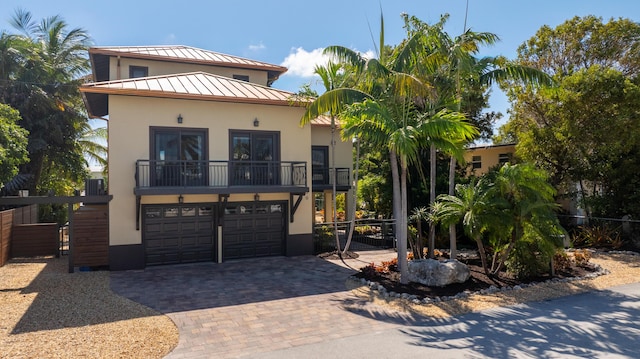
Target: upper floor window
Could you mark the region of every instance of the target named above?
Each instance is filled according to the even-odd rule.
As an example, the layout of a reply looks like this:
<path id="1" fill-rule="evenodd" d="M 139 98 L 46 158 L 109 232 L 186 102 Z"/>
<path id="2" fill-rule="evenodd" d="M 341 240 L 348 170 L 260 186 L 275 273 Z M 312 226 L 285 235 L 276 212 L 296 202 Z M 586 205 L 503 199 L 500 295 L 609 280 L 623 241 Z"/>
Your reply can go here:
<path id="1" fill-rule="evenodd" d="M 482 166 L 482 161 L 481 156 L 472 156 L 472 168 L 475 169 L 480 169 Z"/>
<path id="2" fill-rule="evenodd" d="M 129 66 L 129 78 L 134 78 L 147 77 L 148 75 L 148 67 L 138 66 Z"/>
<path id="3" fill-rule="evenodd" d="M 511 154 L 509 153 L 502 153 L 500 154 L 499 155 L 499 164 L 503 164 L 509 162 L 510 162 L 511 158 Z"/>
<path id="4" fill-rule="evenodd" d="M 247 75 L 242 75 L 234 74 L 233 77 L 233 79 L 239 80 L 247 82 L 249 82 L 249 76 Z"/>

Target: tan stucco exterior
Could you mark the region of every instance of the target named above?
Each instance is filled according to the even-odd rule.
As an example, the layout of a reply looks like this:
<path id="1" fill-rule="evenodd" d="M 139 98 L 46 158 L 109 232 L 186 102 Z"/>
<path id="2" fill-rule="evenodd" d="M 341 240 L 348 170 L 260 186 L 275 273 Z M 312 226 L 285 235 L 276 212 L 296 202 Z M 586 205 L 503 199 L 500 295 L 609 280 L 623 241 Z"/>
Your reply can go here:
<path id="1" fill-rule="evenodd" d="M 110 57 L 110 69 L 109 74 L 110 80 L 120 80 L 129 78 L 129 66 L 135 66 L 148 67 L 148 76 L 157 76 L 201 71 L 231 78 L 235 75 L 242 75 L 249 76 L 249 82 L 265 86 L 267 85 L 267 72 L 258 70 L 215 66 L 209 66 L 200 64 L 173 62 L 168 62 L 151 60 L 127 58 L 120 58 Z"/>
<path id="2" fill-rule="evenodd" d="M 136 213 L 134 189 L 135 185 L 135 163 L 137 159 L 150 159 L 150 127 L 197 128 L 208 129 L 208 151 L 210 160 L 229 160 L 229 129 L 257 131 L 278 131 L 280 135 L 281 161 L 305 161 L 310 172 L 311 154 L 311 126 L 300 127 L 299 122 L 304 110 L 298 107 L 232 103 L 222 102 L 109 95 L 109 193 L 114 196 L 110 204 L 110 245 L 141 244 L 141 231 L 136 230 Z M 313 200 L 312 196 L 309 192 L 304 197 L 295 214 L 295 221 L 288 224 L 288 231 L 290 235 L 311 233 Z M 142 196 L 142 204 L 155 203 L 178 203 L 178 195 L 162 196 Z M 184 203 L 209 202 L 218 202 L 218 195 L 184 195 Z M 289 201 L 289 193 L 260 193 L 260 200 L 278 200 Z M 254 200 L 254 193 L 250 194 L 233 194 L 228 198 L 229 202 Z M 311 178 L 307 175 L 307 186 L 311 189 Z M 182 124 L 177 123 L 178 114 L 184 119 Z M 253 121 L 259 119 L 259 127 L 254 127 Z"/>
<path id="3" fill-rule="evenodd" d="M 492 168 L 500 164 L 500 159 L 501 155 L 508 155 L 511 159 L 515 153 L 515 144 L 508 144 L 506 145 L 494 145 L 469 148 L 465 153 L 464 157 L 467 168 L 467 175 L 473 175 L 480 176 L 485 174 Z M 482 166 L 473 169 L 474 157 L 480 156 L 480 161 L 474 161 Z"/>

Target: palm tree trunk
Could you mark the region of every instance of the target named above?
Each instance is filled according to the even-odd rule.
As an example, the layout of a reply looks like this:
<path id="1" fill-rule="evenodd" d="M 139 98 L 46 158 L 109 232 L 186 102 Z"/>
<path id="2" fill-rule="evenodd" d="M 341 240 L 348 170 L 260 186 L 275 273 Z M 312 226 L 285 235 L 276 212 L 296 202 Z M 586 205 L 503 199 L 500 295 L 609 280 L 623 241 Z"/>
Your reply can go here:
<path id="1" fill-rule="evenodd" d="M 481 237 L 478 237 L 475 239 L 477 244 L 479 255 L 481 259 L 482 266 L 485 273 L 485 274 L 490 275 L 489 267 L 488 267 L 485 249 Z"/>
<path id="2" fill-rule="evenodd" d="M 342 251 L 344 256 L 348 250 L 350 246 L 354 230 L 356 217 L 357 197 L 358 179 L 359 167 L 360 145 L 360 141 L 356 139 L 357 144 L 356 153 L 356 163 L 354 177 L 354 187 L 353 191 L 354 191 L 352 198 L 352 212 L 351 223 L 349 227 L 349 232 L 344 250 Z"/>
<path id="3" fill-rule="evenodd" d="M 450 224 L 449 228 L 450 250 L 450 259 L 457 259 L 457 246 L 456 241 L 457 237 L 456 232 L 456 228 L 455 224 Z M 449 170 L 449 195 L 455 195 L 455 173 L 456 161 L 455 157 L 451 156 Z"/>
<path id="4" fill-rule="evenodd" d="M 398 263 L 400 271 L 400 284 L 408 284 L 408 270 L 407 247 L 406 243 L 407 241 L 407 221 L 408 217 L 407 210 L 407 188 L 406 184 L 407 170 L 406 158 L 401 158 L 401 176 L 400 180 L 401 190 L 401 212 L 400 225 L 403 229 L 402 235 L 404 240 L 399 241 L 398 252 Z M 401 247 L 400 243 L 405 243 Z"/>
<path id="5" fill-rule="evenodd" d="M 332 218 L 335 236 L 336 244 L 336 252 L 341 256 L 340 242 L 338 230 L 337 219 L 337 205 L 336 196 L 337 192 L 336 187 L 336 181 L 335 156 L 335 132 L 336 128 L 335 121 L 335 116 L 331 115 L 331 152 L 333 173 L 332 198 Z"/>
<path id="6" fill-rule="evenodd" d="M 405 259 L 406 257 L 406 250 L 407 246 L 406 239 L 406 229 L 403 229 L 401 217 L 402 217 L 401 204 L 400 175 L 398 168 L 398 159 L 395 151 L 390 149 L 390 160 L 393 185 L 393 205 L 395 234 L 396 238 L 398 256 L 397 254 L 399 268 L 402 272 L 403 261 L 402 260 L 402 251 L 404 254 Z"/>
<path id="7" fill-rule="evenodd" d="M 432 144 L 430 147 L 430 200 L 430 207 L 435 203 L 436 179 L 436 147 Z M 427 257 L 433 259 L 435 256 L 435 226 L 432 222 L 430 225 L 428 250 Z"/>

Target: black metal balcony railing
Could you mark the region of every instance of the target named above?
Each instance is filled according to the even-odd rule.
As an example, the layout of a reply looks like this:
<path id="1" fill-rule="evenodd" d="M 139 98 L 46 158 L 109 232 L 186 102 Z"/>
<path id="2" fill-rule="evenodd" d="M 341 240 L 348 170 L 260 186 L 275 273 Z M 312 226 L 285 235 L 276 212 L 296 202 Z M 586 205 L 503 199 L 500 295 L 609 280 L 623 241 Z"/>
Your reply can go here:
<path id="1" fill-rule="evenodd" d="M 292 161 L 171 161 L 149 160 L 137 160 L 135 176 L 137 188 L 160 187 L 207 187 L 222 188 L 234 186 L 281 186 L 306 187 L 306 162 Z"/>
<path id="2" fill-rule="evenodd" d="M 335 180 L 336 185 L 341 187 L 350 186 L 350 175 L 349 168 L 336 168 L 334 172 L 333 168 L 313 166 L 312 169 L 312 184 L 315 186 L 326 186 L 333 185 Z"/>

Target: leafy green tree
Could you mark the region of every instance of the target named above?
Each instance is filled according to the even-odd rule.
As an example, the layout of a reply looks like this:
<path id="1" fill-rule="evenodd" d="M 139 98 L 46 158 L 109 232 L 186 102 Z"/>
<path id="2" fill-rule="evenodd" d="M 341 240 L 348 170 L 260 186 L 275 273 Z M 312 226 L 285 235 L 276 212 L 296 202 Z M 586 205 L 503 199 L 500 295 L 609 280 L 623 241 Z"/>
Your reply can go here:
<path id="1" fill-rule="evenodd" d="M 19 34 L 9 34 L 4 31 L 0 37 L 0 56 L 2 56 L 2 66 L 0 88 L 0 101 L 17 109 L 22 117 L 21 126 L 29 131 L 28 147 L 30 162 L 22 166 L 19 172 L 32 175 L 33 180 L 29 187 L 34 192 L 45 191 L 51 188 L 43 184 L 43 174 L 52 172 L 65 174 L 64 181 L 80 182 L 85 176 L 85 162 L 79 140 L 82 129 L 87 120 L 78 87 L 81 82 L 80 77 L 88 73 L 90 67 L 86 52 L 91 42 L 87 32 L 79 28 L 70 28 L 66 22 L 57 15 L 35 22 L 29 12 L 18 9 L 10 21 Z"/>
<path id="2" fill-rule="evenodd" d="M 463 108 L 471 122 L 481 129 L 480 133 L 484 139 L 492 134 L 491 121 L 500 117 L 493 113 L 482 115 L 481 110 L 486 107 L 490 85 L 497 81 L 515 80 L 531 84 L 552 84 L 549 76 L 534 68 L 514 63 L 501 56 L 477 58 L 476 56 L 481 48 L 495 43 L 500 40 L 496 34 L 485 32 L 475 32 L 465 28 L 462 34 L 454 38 L 444 31 L 444 26 L 449 16 L 445 14 L 435 25 L 429 25 L 414 17 L 404 15 L 405 25 L 410 34 L 418 32 L 424 34 L 420 39 L 425 49 L 419 62 L 417 76 L 424 78 L 434 84 L 438 98 L 436 105 L 460 112 Z M 449 182 L 449 194 L 454 195 L 456 162 L 462 158 L 461 151 L 450 151 Z M 435 202 L 435 186 L 436 176 L 435 172 L 436 148 L 432 145 L 430 156 L 431 169 L 430 204 Z M 456 239 L 455 226 L 450 225 L 450 238 L 451 256 L 455 258 L 456 248 Z M 473 138 L 463 138 L 458 149 L 477 138 L 474 134 Z M 433 227 L 430 233 L 430 243 L 434 243 L 435 233 Z"/>
<path id="3" fill-rule="evenodd" d="M 561 244 L 561 236 L 565 233 L 555 216 L 554 189 L 548 184 L 546 174 L 529 164 L 510 165 L 506 163 L 497 171 L 485 176 L 475 183 L 456 186 L 456 196 L 440 195 L 432 210 L 435 221 L 449 225 L 461 222 L 466 235 L 476 242 L 484 270 L 487 274 L 497 276 L 506 263 L 509 270 L 520 276 L 538 275 L 543 268 L 547 268 L 555 251 Z M 486 248 L 490 249 L 491 265 L 486 255 Z"/>
<path id="4" fill-rule="evenodd" d="M 524 87 L 512 87 L 509 92 L 512 103 L 512 118 L 502 129 L 499 141 L 517 141 L 517 156 L 547 170 L 551 176 L 551 182 L 563 195 L 582 200 L 582 207 L 590 213 L 592 209 L 600 215 L 615 216 L 630 214 L 635 217 L 640 215 L 631 201 L 616 202 L 624 198 L 638 198 L 640 191 L 616 179 L 634 177 L 629 171 L 640 166 L 635 155 L 640 144 L 640 124 L 638 120 L 640 59 L 637 55 L 640 44 L 640 25 L 627 19 L 612 19 L 607 23 L 593 16 L 573 18 L 555 28 L 543 27 L 518 49 L 518 61 L 524 65 L 538 66 L 555 78 L 559 85 L 559 89 L 537 91 Z"/>
<path id="5" fill-rule="evenodd" d="M 20 116 L 17 110 L 13 109 L 7 105 L 0 104 L 0 186 L 10 180 L 13 176 L 17 174 L 19 165 L 28 162 L 27 141 L 28 132 L 19 126 Z"/>
<path id="6" fill-rule="evenodd" d="M 531 164 L 526 163 L 513 165 L 506 163 L 488 179 L 494 184 L 489 190 L 489 197 L 498 198 L 505 200 L 501 218 L 503 222 L 491 238 L 490 243 L 494 250 L 491 268 L 491 273 L 496 276 L 508 260 L 523 266 L 511 267 L 512 271 L 525 276 L 534 274 L 533 268 L 539 263 L 549 263 L 556 249 L 562 245 L 561 239 L 565 232 L 559 223 L 555 213 L 557 206 L 555 202 L 555 189 L 548 182 L 548 175 L 542 170 L 537 169 Z M 533 248 L 536 252 L 533 262 L 522 261 L 526 257 Z"/>

